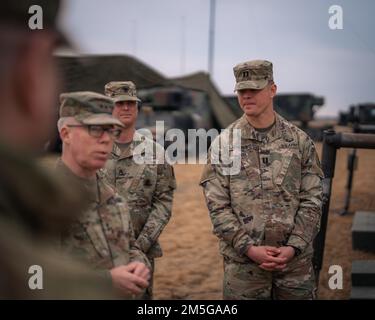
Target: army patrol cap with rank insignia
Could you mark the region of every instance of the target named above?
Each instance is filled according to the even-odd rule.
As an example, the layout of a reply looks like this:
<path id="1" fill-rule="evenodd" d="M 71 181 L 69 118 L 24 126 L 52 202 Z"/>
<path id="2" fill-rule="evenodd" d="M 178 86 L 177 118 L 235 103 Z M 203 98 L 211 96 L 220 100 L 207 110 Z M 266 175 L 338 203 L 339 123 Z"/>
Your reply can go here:
<path id="1" fill-rule="evenodd" d="M 64 93 L 60 95 L 60 101 L 61 103 L 59 117 L 74 117 L 76 120 L 85 125 L 116 125 L 121 127 L 125 127 L 118 119 L 112 116 L 112 112 L 114 107 L 114 103 L 112 99 L 104 95 L 98 93 L 86 91 L 74 92 Z"/>
<path id="2" fill-rule="evenodd" d="M 110 97 L 113 98 L 115 103 L 117 102 L 126 101 L 136 101 L 141 102 L 141 100 L 137 97 L 136 88 L 135 84 L 131 81 L 114 81 L 107 83 L 105 86 L 105 95 Z"/>
<path id="3" fill-rule="evenodd" d="M 233 68 L 234 74 L 236 81 L 235 91 L 247 89 L 253 89 L 260 90 L 264 88 L 270 82 L 268 81 L 273 81 L 273 66 L 271 62 L 266 60 L 253 60 L 238 64 Z"/>

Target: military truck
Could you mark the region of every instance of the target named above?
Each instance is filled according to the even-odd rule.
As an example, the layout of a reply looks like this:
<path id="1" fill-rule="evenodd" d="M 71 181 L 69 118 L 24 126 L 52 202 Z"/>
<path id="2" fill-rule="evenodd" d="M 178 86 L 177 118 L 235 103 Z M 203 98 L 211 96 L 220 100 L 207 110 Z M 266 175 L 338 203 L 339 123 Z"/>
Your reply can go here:
<path id="1" fill-rule="evenodd" d="M 313 124 L 314 116 L 317 110 L 324 105 L 324 98 L 313 95 L 309 93 L 292 93 L 288 94 L 277 94 L 274 99 L 274 109 L 283 117 L 292 122 L 308 133 L 313 140 L 317 141 L 321 141 L 323 136 L 323 131 L 329 129 L 333 128 L 333 126 L 328 124 L 325 125 Z M 238 103 L 237 96 L 233 95 L 224 97 L 238 117 L 242 115 L 243 113 Z"/>
<path id="2" fill-rule="evenodd" d="M 178 128 L 187 134 L 187 129 L 205 128 L 203 129 L 212 128 L 212 116 L 207 99 L 207 95 L 203 91 L 187 89 L 177 86 L 164 86 L 159 87 L 153 87 L 149 89 L 143 89 L 139 90 L 138 94 L 142 102 L 136 125 L 137 128 L 153 128 L 156 121 L 164 121 L 165 130 L 173 128 Z"/>
<path id="3" fill-rule="evenodd" d="M 155 86 L 151 88 L 138 90 L 138 95 L 142 101 L 136 124 L 136 129 L 148 129 L 152 134 L 155 141 L 159 142 L 162 140 L 165 148 L 176 140 L 171 141 L 165 134 L 171 129 L 178 129 L 182 131 L 184 135 L 184 149 L 186 153 L 191 148 L 197 148 L 196 144 L 189 140 L 188 129 L 203 129 L 208 130 L 214 127 L 214 118 L 209 103 L 207 93 L 203 91 L 185 88 L 175 85 L 168 86 Z M 157 130 L 156 125 L 156 121 L 162 121 L 163 131 Z"/>

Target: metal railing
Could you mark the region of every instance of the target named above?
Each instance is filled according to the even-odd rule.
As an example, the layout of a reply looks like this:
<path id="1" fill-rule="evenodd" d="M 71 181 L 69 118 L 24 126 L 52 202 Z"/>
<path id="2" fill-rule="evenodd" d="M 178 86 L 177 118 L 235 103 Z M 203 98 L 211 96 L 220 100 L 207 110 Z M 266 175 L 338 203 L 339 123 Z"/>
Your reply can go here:
<path id="1" fill-rule="evenodd" d="M 322 213 L 320 230 L 314 241 L 314 251 L 313 262 L 317 283 L 319 283 L 319 276 L 322 266 L 328 218 L 329 209 L 332 186 L 332 182 L 334 175 L 336 160 L 336 153 L 338 148 L 352 148 L 375 149 L 375 134 L 347 133 L 337 133 L 333 130 L 328 130 L 324 132 L 323 140 L 322 163 L 322 168 L 324 173 L 323 186 L 323 196 Z"/>

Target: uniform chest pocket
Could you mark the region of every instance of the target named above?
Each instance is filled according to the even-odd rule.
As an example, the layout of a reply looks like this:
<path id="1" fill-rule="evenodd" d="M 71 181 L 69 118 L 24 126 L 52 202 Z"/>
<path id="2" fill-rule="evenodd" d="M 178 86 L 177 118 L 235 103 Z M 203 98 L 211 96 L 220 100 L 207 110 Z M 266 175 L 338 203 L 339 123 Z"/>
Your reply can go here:
<path id="1" fill-rule="evenodd" d="M 130 182 L 129 187 L 130 192 L 144 194 L 152 193 L 156 186 L 157 174 L 157 170 L 156 166 L 152 165 L 142 165 L 137 167 L 134 173 L 131 178 L 132 181 Z"/>
<path id="2" fill-rule="evenodd" d="M 274 183 L 279 186 L 283 189 L 293 194 L 297 194 L 300 190 L 301 180 L 301 160 L 298 154 L 291 150 L 287 150 L 277 154 L 274 158 L 272 162 L 273 170 L 273 175 Z"/>
<path id="3" fill-rule="evenodd" d="M 241 162 L 241 169 L 239 174 L 234 175 L 230 175 L 230 185 L 232 197 L 234 198 L 238 196 L 240 197 L 244 195 L 251 195 L 251 196 L 255 195 L 257 191 L 261 188 L 261 184 L 259 170 L 258 165 L 255 158 L 249 157 L 243 157 L 242 155 Z"/>
<path id="4" fill-rule="evenodd" d="M 258 154 L 255 149 L 248 149 L 244 148 L 241 152 L 241 171 L 239 175 L 233 175 L 233 181 L 237 180 L 241 183 L 245 183 L 247 187 L 246 189 L 252 190 L 257 187 L 261 186 L 260 174 Z"/>
<path id="5" fill-rule="evenodd" d="M 146 165 L 148 166 L 144 168 L 141 178 L 141 182 L 140 183 L 144 191 L 150 190 L 154 190 L 156 186 L 157 176 L 157 166 L 155 165 Z"/>
<path id="6" fill-rule="evenodd" d="M 143 188 L 144 181 L 144 177 L 145 165 L 133 165 L 126 169 L 121 168 L 117 168 L 116 177 L 116 188 L 122 191 L 137 192 L 138 190 Z"/>

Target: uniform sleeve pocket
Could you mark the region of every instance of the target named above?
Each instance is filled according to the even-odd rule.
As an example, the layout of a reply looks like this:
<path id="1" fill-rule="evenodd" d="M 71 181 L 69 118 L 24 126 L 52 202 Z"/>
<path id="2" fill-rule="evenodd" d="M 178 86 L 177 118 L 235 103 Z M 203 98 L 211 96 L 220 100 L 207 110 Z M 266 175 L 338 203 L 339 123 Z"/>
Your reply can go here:
<path id="1" fill-rule="evenodd" d="M 206 165 L 203 171 L 199 184 L 204 186 L 206 182 L 207 182 L 216 178 L 216 175 L 214 170 L 212 166 L 213 165 Z"/>

